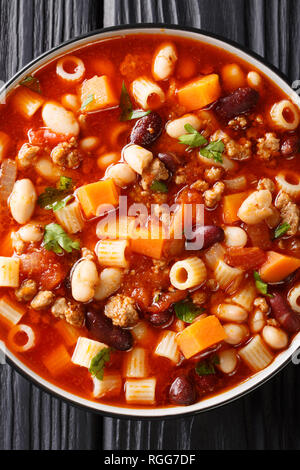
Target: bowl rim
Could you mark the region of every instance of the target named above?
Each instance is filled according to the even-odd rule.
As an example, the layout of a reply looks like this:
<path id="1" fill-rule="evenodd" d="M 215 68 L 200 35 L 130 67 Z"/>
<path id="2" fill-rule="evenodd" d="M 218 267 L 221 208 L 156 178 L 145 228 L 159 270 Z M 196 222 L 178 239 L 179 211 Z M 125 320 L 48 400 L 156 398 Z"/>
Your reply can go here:
<path id="1" fill-rule="evenodd" d="M 161 419 L 183 418 L 218 408 L 234 401 L 248 394 L 271 379 L 278 373 L 290 362 L 293 355 L 300 345 L 300 333 L 298 333 L 287 350 L 280 353 L 267 368 L 232 388 L 219 394 L 186 407 L 134 408 L 115 406 L 93 401 L 67 391 L 40 376 L 21 361 L 5 346 L 4 342 L 0 340 L 0 347 L 6 356 L 7 362 L 25 378 L 47 393 L 83 410 L 110 417 L 131 419 L 135 420 L 148 419 L 154 420 Z M 83 48 L 94 42 L 101 41 L 106 34 L 107 39 L 117 37 L 114 33 L 119 33 L 124 36 L 132 34 L 166 34 L 171 36 L 184 37 L 209 43 L 232 53 L 249 63 L 252 58 L 258 67 L 266 71 L 271 70 L 273 76 L 270 80 L 278 78 L 281 84 L 275 83 L 300 106 L 300 98 L 290 86 L 287 77 L 278 68 L 271 64 L 261 56 L 235 41 L 225 38 L 220 35 L 204 31 L 200 28 L 189 27 L 172 24 L 152 23 L 133 23 L 135 24 L 113 26 L 94 30 L 66 41 L 54 47 L 35 58 L 10 78 L 0 89 L 0 96 L 9 92 L 19 81 L 21 77 L 53 60 L 59 57 L 59 53 L 64 54 L 69 51 Z M 285 359 L 280 359 L 281 355 Z"/>

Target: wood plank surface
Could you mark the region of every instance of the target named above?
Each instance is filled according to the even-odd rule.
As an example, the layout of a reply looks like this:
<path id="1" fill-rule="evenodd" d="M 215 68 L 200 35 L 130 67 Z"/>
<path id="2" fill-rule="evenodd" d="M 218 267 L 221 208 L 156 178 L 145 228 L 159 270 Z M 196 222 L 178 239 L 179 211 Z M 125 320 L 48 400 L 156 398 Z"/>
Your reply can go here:
<path id="1" fill-rule="evenodd" d="M 11 369 L 8 365 L 0 366 L 0 449 L 166 449 L 176 450 L 193 449 L 300 449 L 300 406 L 298 400 L 300 380 L 296 366 L 290 365 L 271 381 L 248 396 L 222 408 L 188 418 L 157 421 L 135 421 L 106 418 L 77 409 L 41 391 Z M 6 80 L 32 59 L 53 46 L 87 31 L 111 25 L 147 22 L 175 23 L 197 27 L 219 34 L 236 41 L 262 55 L 288 75 L 290 81 L 300 78 L 300 0 L 0 0 L 0 80 Z"/>

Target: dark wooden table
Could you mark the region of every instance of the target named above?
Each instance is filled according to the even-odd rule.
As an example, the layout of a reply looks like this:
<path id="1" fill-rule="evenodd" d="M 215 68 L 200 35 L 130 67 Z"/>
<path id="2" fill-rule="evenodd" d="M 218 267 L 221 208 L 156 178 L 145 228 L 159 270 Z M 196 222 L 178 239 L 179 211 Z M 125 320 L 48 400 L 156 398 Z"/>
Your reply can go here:
<path id="1" fill-rule="evenodd" d="M 220 409 L 189 418 L 166 421 L 135 421 L 106 418 L 77 409 L 43 392 L 23 378 L 7 365 L 0 367 L 1 400 L 0 405 L 0 449 L 89 449 L 131 449 L 170 449 L 174 450 L 233 449 L 300 449 L 300 401 L 297 396 L 300 391 L 299 369 L 291 364 L 272 380 L 250 395 Z M 260 54 L 287 74 L 290 82 L 300 78 L 300 0 L 0 0 L 0 80 L 6 80 L 33 58 L 57 44 L 83 33 L 107 26 L 139 22 L 151 22 L 174 23 L 198 27 L 234 40 Z"/>

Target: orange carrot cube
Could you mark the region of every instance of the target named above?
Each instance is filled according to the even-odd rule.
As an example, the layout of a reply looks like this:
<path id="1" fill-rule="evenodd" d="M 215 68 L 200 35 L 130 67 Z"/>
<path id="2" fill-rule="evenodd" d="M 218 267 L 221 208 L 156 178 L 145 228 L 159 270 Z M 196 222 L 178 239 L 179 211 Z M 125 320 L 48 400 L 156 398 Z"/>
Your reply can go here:
<path id="1" fill-rule="evenodd" d="M 249 195 L 249 191 L 244 191 L 246 192 L 237 193 L 224 196 L 223 201 L 223 217 L 224 223 L 229 224 L 231 224 L 238 221 L 239 219 L 238 215 L 237 214 L 239 209 L 241 205 L 244 201 Z"/>
<path id="2" fill-rule="evenodd" d="M 77 192 L 77 197 L 85 214 L 87 218 L 95 216 L 101 215 L 106 207 L 110 205 L 116 207 L 119 203 L 119 192 L 113 180 L 108 178 L 107 180 L 103 180 L 80 187 Z"/>
<path id="3" fill-rule="evenodd" d="M 207 317 L 197 320 L 178 334 L 176 339 L 179 347 L 184 355 L 187 359 L 214 345 L 224 340 L 226 336 L 224 329 L 216 316 L 212 315 Z"/>
<path id="4" fill-rule="evenodd" d="M 262 280 L 268 283 L 273 283 L 278 282 L 282 280 L 288 276 L 293 272 L 300 267 L 300 259 L 293 257 L 287 256 L 270 250 L 267 254 L 267 259 L 265 263 L 261 267 L 259 271 Z"/>
<path id="5" fill-rule="evenodd" d="M 219 76 L 216 74 L 210 74 L 188 83 L 181 88 L 177 92 L 179 104 L 185 107 L 186 111 L 190 111 L 202 108 L 215 101 L 220 97 L 221 93 L 221 89 L 219 81 Z"/>

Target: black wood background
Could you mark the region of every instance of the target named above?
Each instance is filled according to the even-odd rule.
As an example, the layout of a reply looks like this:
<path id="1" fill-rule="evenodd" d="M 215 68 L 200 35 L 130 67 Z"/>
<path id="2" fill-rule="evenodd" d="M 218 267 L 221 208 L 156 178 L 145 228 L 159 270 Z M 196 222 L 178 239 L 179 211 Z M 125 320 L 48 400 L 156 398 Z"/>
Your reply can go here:
<path id="1" fill-rule="evenodd" d="M 185 419 L 154 421 L 135 421 L 106 418 L 77 409 L 40 391 L 8 366 L 0 366 L 0 449 L 40 449 L 44 450 L 73 449 L 87 450 L 144 449 L 192 450 L 215 449 L 300 449 L 300 403 L 298 395 L 300 390 L 300 378 L 296 366 L 290 365 L 272 380 L 250 395 L 220 409 Z M 290 81 L 300 78 L 300 0 L 0 0 L 0 79 L 5 81 L 33 58 L 57 44 L 83 33 L 105 26 L 142 22 L 177 23 L 201 28 L 234 40 L 262 55 L 288 75 Z"/>

